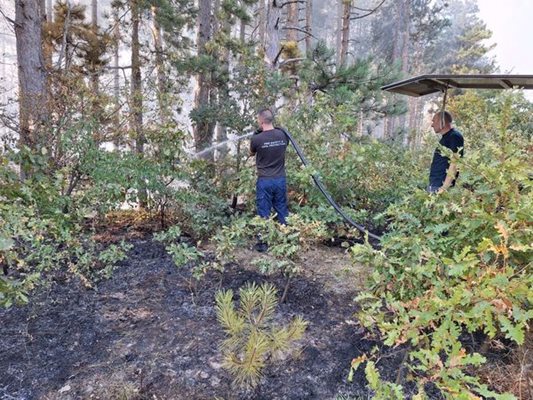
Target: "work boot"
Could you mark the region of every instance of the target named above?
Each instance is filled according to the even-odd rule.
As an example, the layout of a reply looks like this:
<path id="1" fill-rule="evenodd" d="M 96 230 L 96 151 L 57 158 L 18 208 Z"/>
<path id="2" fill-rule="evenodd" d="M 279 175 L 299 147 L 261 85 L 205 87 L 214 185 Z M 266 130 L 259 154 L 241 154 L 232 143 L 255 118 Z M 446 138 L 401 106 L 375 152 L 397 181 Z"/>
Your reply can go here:
<path id="1" fill-rule="evenodd" d="M 264 242 L 260 241 L 254 245 L 254 249 L 259 252 L 263 253 L 268 251 L 268 244 Z"/>
<path id="2" fill-rule="evenodd" d="M 257 242 L 254 247 L 255 250 L 262 253 L 268 251 L 268 244 L 262 240 L 262 236 L 263 235 L 259 234 L 255 237 L 257 238 Z"/>

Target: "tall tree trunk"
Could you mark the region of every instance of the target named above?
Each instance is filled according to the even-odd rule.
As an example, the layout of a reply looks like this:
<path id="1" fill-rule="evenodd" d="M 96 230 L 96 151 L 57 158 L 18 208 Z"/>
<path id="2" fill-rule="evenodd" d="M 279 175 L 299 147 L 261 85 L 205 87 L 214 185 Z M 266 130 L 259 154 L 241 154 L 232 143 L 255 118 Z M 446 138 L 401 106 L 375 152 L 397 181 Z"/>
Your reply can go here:
<path id="1" fill-rule="evenodd" d="M 43 57 L 46 70 L 49 74 L 52 68 L 52 58 L 53 48 L 51 35 L 46 32 L 46 28 L 52 21 L 51 4 L 44 0 L 40 0 L 40 11 L 42 19 L 42 26 L 43 30 L 42 37 L 42 45 Z"/>
<path id="2" fill-rule="evenodd" d="M 115 112 L 114 116 L 115 126 L 118 127 L 120 118 L 120 78 L 119 63 L 120 33 L 120 27 L 119 12 L 117 7 L 113 7 L 113 38 L 114 42 L 113 53 L 113 88 L 115 108 Z M 114 144 L 117 149 L 120 147 L 121 142 L 121 138 L 118 131 L 114 133 Z"/>
<path id="3" fill-rule="evenodd" d="M 244 45 L 246 41 L 246 23 L 244 19 L 241 19 L 240 21 L 239 34 L 239 38 L 242 45 Z"/>
<path id="4" fill-rule="evenodd" d="M 32 151 L 37 151 L 46 145 L 46 139 L 44 129 L 49 115 L 48 111 L 46 74 L 42 49 L 42 21 L 40 0 L 16 0 L 15 32 L 16 40 L 19 86 L 19 100 L 20 136 L 19 140 L 20 146 L 28 146 Z M 25 177 L 31 171 L 22 171 L 22 176 Z"/>
<path id="5" fill-rule="evenodd" d="M 281 5 L 280 0 L 269 0 L 268 5 L 266 24 L 265 45 L 265 55 L 267 64 L 271 67 L 275 67 L 280 55 L 281 49 L 280 39 L 281 19 Z"/>
<path id="6" fill-rule="evenodd" d="M 98 97 L 99 93 L 99 76 L 100 74 L 99 67 L 96 63 L 96 60 L 93 60 L 93 64 L 91 68 L 91 85 L 93 93 L 93 108 L 96 113 L 99 107 L 99 101 Z M 91 0 L 91 27 L 95 35 L 98 33 L 98 8 L 97 4 L 98 0 Z"/>
<path id="7" fill-rule="evenodd" d="M 336 44 L 335 48 L 336 48 L 337 67 L 341 66 L 341 58 L 342 36 L 343 19 L 344 5 L 344 0 L 337 0 L 337 13 L 336 15 L 337 19 L 336 40 Z"/>
<path id="8" fill-rule="evenodd" d="M 265 0 L 258 0 L 258 7 L 257 11 L 258 15 L 258 39 L 259 47 L 261 54 L 264 54 L 266 50 L 266 28 L 267 8 Z"/>
<path id="9" fill-rule="evenodd" d="M 344 65 L 346 63 L 347 59 L 349 45 L 350 33 L 350 26 L 351 4 L 351 0 L 343 0 L 342 28 L 341 43 L 340 57 L 339 62 L 340 60 L 340 65 Z"/>
<path id="10" fill-rule="evenodd" d="M 228 102 L 230 97 L 227 79 L 229 79 L 230 61 L 231 54 L 229 48 L 225 47 L 221 49 L 219 57 L 219 62 L 224 75 L 218 86 L 216 95 L 217 97 L 217 104 L 221 105 Z M 214 18 L 213 22 L 214 32 L 220 31 L 221 34 L 229 38 L 231 35 L 231 24 L 229 18 L 222 18 L 222 22 L 217 19 L 219 18 Z M 219 120 L 217 125 L 215 134 L 217 143 L 221 143 L 227 140 L 227 126 L 224 125 L 224 121 Z M 218 160 L 222 160 L 228 155 L 228 149 L 226 145 L 220 147 L 216 150 L 215 157 Z M 245 22 L 241 19 L 239 35 L 242 43 L 245 41 Z M 214 15 L 225 15 L 220 9 L 220 0 L 215 0 L 215 11 Z M 221 163 L 222 171 L 220 172 L 224 172 L 225 168 Z"/>
<path id="11" fill-rule="evenodd" d="M 401 59 L 402 71 L 404 77 L 407 77 L 410 69 L 409 59 L 410 49 L 410 31 L 409 26 L 411 25 L 410 14 L 410 2 L 403 0 L 401 4 L 403 22 Z M 399 126 L 404 133 L 404 145 L 409 145 L 411 140 L 410 136 L 412 132 L 409 131 L 409 127 L 407 123 L 407 116 L 412 113 L 414 104 L 411 97 L 408 101 L 408 113 L 400 116 L 399 121 Z"/>
<path id="12" fill-rule="evenodd" d="M 144 148 L 146 141 L 143 129 L 143 113 L 142 80 L 141 71 L 140 50 L 139 35 L 140 13 L 138 0 L 130 0 L 132 27 L 131 48 L 132 52 L 131 60 L 132 64 L 131 91 L 132 125 L 135 138 L 135 149 L 140 157 L 144 157 Z M 146 188 L 141 186 L 139 189 L 139 203 L 141 208 L 147 207 L 147 195 Z"/>
<path id="13" fill-rule="evenodd" d="M 286 29 L 287 27 L 286 40 L 289 42 L 298 42 L 298 31 L 292 28 L 298 28 L 299 24 L 299 3 L 296 1 L 290 1 L 287 6 L 287 24 Z"/>
<path id="14" fill-rule="evenodd" d="M 53 0 L 46 0 L 46 7 L 47 19 L 49 22 L 53 22 Z"/>
<path id="15" fill-rule="evenodd" d="M 47 21 L 46 6 L 46 0 L 39 0 L 39 12 L 41 20 L 41 28 L 42 26 L 43 28 Z"/>
<path id="16" fill-rule="evenodd" d="M 197 42 L 198 54 L 201 55 L 207 54 L 206 47 L 207 42 L 211 40 L 212 32 L 212 7 L 213 5 L 211 0 L 199 0 L 197 26 L 198 24 Z M 198 152 L 210 146 L 212 142 L 214 131 L 214 125 L 210 118 L 204 116 L 195 121 L 194 138 L 196 151 Z M 207 72 L 201 72 L 197 77 L 197 87 L 195 95 L 195 109 L 199 110 L 210 107 L 212 101 L 211 96 L 213 93 L 212 89 L 211 74 Z M 204 155 L 204 158 L 213 161 L 213 151 Z"/>
<path id="17" fill-rule="evenodd" d="M 158 8 L 153 5 L 151 9 L 152 15 L 152 33 L 155 51 L 155 60 L 157 75 L 157 96 L 160 114 L 161 122 L 165 124 L 169 119 L 169 112 L 166 99 L 167 91 L 167 82 L 163 56 L 163 42 L 161 32 L 161 28 L 158 21 Z"/>
<path id="18" fill-rule="evenodd" d="M 65 0 L 64 5 L 66 9 L 66 13 L 64 19 L 63 32 L 63 36 L 61 40 L 61 46 L 58 57 L 56 69 L 60 70 L 62 65 L 63 57 L 65 61 L 64 69 L 68 70 L 70 66 L 72 51 L 69 45 L 70 30 L 71 18 L 71 12 L 72 8 L 69 0 Z"/>
<path id="19" fill-rule="evenodd" d="M 306 29 L 307 33 L 305 39 L 306 52 L 308 53 L 311 52 L 312 48 L 312 37 L 311 35 L 313 31 L 312 26 L 313 0 L 307 0 L 306 3 Z"/>
<path id="20" fill-rule="evenodd" d="M 398 17 L 395 20 L 395 28 L 392 61 L 400 65 L 402 72 L 406 73 L 408 69 L 408 58 L 409 18 L 409 10 L 410 4 L 409 0 L 398 0 L 395 4 L 395 10 Z M 395 116 L 390 118 L 386 134 L 388 139 L 392 139 L 396 133 L 398 129 L 402 127 L 402 117 Z M 403 117 L 403 121 L 405 121 L 405 117 Z"/>

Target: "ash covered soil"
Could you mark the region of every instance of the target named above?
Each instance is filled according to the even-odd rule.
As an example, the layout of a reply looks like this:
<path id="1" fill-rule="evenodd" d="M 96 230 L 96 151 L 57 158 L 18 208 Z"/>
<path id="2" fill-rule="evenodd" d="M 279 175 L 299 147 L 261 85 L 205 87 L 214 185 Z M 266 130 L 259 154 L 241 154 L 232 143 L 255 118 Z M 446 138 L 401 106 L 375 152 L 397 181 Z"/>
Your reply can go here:
<path id="1" fill-rule="evenodd" d="M 368 398 L 369 394 L 362 371 L 356 372 L 353 383 L 347 383 L 350 361 L 376 345 L 358 324 L 354 314 L 357 308 L 354 299 L 362 284 L 364 272 L 354 267 L 342 249 L 323 246 L 307 252 L 300 263 L 304 273 L 292 281 L 286 303 L 279 306 L 278 316 L 280 321 L 286 321 L 299 314 L 309 321 L 308 330 L 291 355 L 267 365 L 260 384 L 253 390 L 239 388 L 232 384 L 232 377 L 223 369 L 219 345 L 225 336 L 216 319 L 214 300 L 216 290 L 232 288 L 235 292 L 247 282 L 272 282 L 282 294 L 284 278 L 262 275 L 250 266 L 250 260 L 259 254 L 247 249 L 240 250 L 235 264 L 228 265 L 224 274 L 210 273 L 191 291 L 188 267 L 176 268 L 160 243 L 145 238 L 132 241 L 134 245 L 127 258 L 114 272 L 110 279 L 99 283 L 96 289 L 87 289 L 76 279 L 53 283 L 32 296 L 28 305 L 0 311 L 0 399 L 270 399 L 305 399 Z M 394 381 L 402 358 L 401 354 L 391 350 L 379 365 L 383 378 Z"/>

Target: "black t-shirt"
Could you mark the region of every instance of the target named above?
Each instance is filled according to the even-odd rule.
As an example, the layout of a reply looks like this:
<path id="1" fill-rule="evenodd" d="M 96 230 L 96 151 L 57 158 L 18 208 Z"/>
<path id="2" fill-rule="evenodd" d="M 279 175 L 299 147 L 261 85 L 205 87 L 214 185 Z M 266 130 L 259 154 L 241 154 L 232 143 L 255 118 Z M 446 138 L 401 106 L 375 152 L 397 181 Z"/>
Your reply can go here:
<path id="1" fill-rule="evenodd" d="M 256 153 L 256 157 L 257 177 L 281 177 L 285 176 L 285 154 L 288 143 L 288 139 L 284 132 L 278 129 L 274 129 L 272 130 L 264 131 L 251 137 L 250 148 L 252 153 Z"/>
<path id="2" fill-rule="evenodd" d="M 437 147 L 434 153 L 432 162 L 431 164 L 429 180 L 430 185 L 434 187 L 441 187 L 445 180 L 450 163 L 450 159 L 447 157 L 441 154 L 440 149 Z M 463 156 L 464 140 L 460 132 L 453 128 L 440 138 L 439 144 L 450 149 L 455 153 L 459 152 L 461 157 Z M 455 183 L 455 178 L 452 185 L 452 187 Z M 456 179 L 458 174 L 457 172 Z"/>

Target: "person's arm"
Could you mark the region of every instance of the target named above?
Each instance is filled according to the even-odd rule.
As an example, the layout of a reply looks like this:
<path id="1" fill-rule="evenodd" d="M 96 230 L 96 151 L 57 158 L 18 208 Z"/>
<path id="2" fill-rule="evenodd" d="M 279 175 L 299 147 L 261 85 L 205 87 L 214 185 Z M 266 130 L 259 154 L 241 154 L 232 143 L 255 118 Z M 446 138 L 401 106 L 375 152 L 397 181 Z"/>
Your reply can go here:
<path id="1" fill-rule="evenodd" d="M 250 150 L 250 156 L 254 156 L 256 153 L 256 146 L 255 148 L 253 137 L 252 137 L 250 141 L 250 147 L 249 152 Z"/>
<path id="2" fill-rule="evenodd" d="M 460 136 L 456 137 L 454 136 L 452 141 L 447 147 L 453 151 L 446 177 L 441 187 L 436 193 L 441 193 L 447 190 L 453 183 L 457 176 L 458 168 L 456 162 L 454 162 L 457 158 L 462 157 L 464 145 L 464 142 Z"/>
<path id="3" fill-rule="evenodd" d="M 454 179 L 455 179 L 457 172 L 458 169 L 456 164 L 452 162 L 451 162 L 449 167 L 447 171 L 447 174 L 442 186 L 441 186 L 437 192 L 439 194 L 447 190 L 452 184 Z"/>

